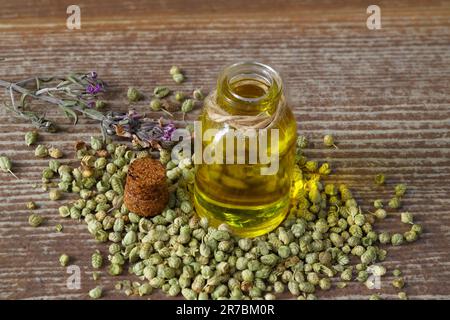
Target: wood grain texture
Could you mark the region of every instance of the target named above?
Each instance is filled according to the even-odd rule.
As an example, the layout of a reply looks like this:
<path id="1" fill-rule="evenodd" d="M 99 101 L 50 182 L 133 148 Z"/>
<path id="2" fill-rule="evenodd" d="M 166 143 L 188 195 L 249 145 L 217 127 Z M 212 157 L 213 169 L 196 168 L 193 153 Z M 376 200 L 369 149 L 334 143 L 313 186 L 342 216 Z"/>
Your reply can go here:
<path id="1" fill-rule="evenodd" d="M 125 110 L 129 107 L 125 97 L 126 88 L 131 84 L 149 93 L 156 84 L 166 84 L 187 92 L 197 87 L 213 89 L 219 69 L 228 63 L 250 59 L 270 64 L 281 72 L 297 119 L 299 132 L 308 136 L 313 144 L 306 155 L 319 160 L 329 159 L 335 169 L 332 180 L 349 183 L 366 210 L 375 198 L 388 199 L 395 183 L 404 182 L 409 188 L 404 204 L 405 210 L 413 212 L 426 231 L 421 240 L 413 245 L 391 248 L 385 264 L 387 268 L 402 267 L 408 284 L 405 289 L 412 299 L 450 298 L 450 35 L 450 1 L 378 1 L 382 14 L 382 30 L 370 31 L 366 27 L 368 1 L 275 1 L 184 1 L 78 1 L 82 15 L 82 30 L 68 31 L 65 26 L 66 8 L 72 1 L 0 0 L 0 79 L 15 81 L 37 74 L 46 75 L 63 72 L 96 70 L 111 85 L 110 109 Z M 23 144 L 23 136 L 29 125 L 0 108 L 0 152 L 13 159 L 15 172 L 22 180 L 17 180 L 6 174 L 1 174 L 0 197 L 0 299 L 83 299 L 95 283 L 91 280 L 90 255 L 97 248 L 106 255 L 107 247 L 92 240 L 84 224 L 60 219 L 55 209 L 61 204 L 50 202 L 46 193 L 33 188 L 48 160 L 35 160 L 32 149 Z M 43 134 L 40 142 L 70 151 L 74 141 L 99 134 L 98 126 L 92 121 L 83 118 L 75 128 L 56 110 L 41 104 L 39 109 L 62 124 L 60 134 Z M 70 291 L 66 285 L 67 273 L 58 263 L 58 257 L 63 251 L 75 259 L 71 262 L 82 269 L 82 289 Z M 345 289 L 319 293 L 319 297 L 334 299 L 366 298 L 372 292 L 358 283 L 352 283 Z M 25 203 L 31 199 L 39 204 L 39 213 L 46 217 L 45 225 L 35 229 L 28 226 Z M 172 63 L 181 66 L 187 76 L 186 84 L 174 86 L 167 73 Z M 395 212 L 377 226 L 378 230 L 405 230 Z M 125 298 L 112 289 L 116 280 L 103 272 L 101 283 L 107 290 L 105 298 Z M 321 144 L 321 136 L 334 132 L 339 149 L 324 149 Z M 373 175 L 384 171 L 388 178 L 387 187 L 373 187 Z M 382 291 L 386 297 L 395 297 L 395 292 L 390 286 L 391 276 L 382 281 Z M 64 233 L 54 233 L 54 225 L 64 223 Z M 137 110 L 147 110 L 148 100 L 136 105 Z M 73 154 L 68 152 L 64 162 L 74 163 Z M 187 117 L 191 120 L 198 114 L 198 110 Z M 0 101 L 8 97 L 1 92 Z M 152 299 L 164 297 L 156 294 Z"/>

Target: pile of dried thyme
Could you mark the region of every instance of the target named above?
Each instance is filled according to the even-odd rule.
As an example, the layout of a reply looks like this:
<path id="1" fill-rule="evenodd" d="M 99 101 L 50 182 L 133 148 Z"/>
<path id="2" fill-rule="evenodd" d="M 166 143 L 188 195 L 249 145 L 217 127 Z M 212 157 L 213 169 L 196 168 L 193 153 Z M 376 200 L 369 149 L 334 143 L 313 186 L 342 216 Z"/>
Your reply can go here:
<path id="1" fill-rule="evenodd" d="M 136 151 L 110 141 L 105 144 L 99 138 L 92 138 L 90 144 L 78 143 L 76 154 L 81 163 L 75 169 L 52 158 L 43 173 L 43 182 L 46 189 L 50 188 L 50 199 L 59 200 L 59 191 L 77 193 L 79 198 L 59 208 L 59 214 L 63 217 L 86 221 L 88 230 L 97 241 L 109 243 L 109 255 L 104 258 L 98 250 L 92 254 L 92 268 L 97 271 L 105 266 L 111 276 L 122 274 L 127 266 L 129 272 L 139 277 L 139 281 L 120 281 L 115 287 L 128 295 L 150 295 L 155 289 L 160 289 L 171 298 L 181 294 L 186 299 L 272 299 L 287 291 L 298 299 L 316 299 L 316 291 L 343 287 L 355 279 L 370 288 L 374 287 L 374 278 L 387 274 L 387 269 L 378 263 L 386 259 L 387 251 L 378 244 L 399 245 L 415 241 L 422 232 L 422 227 L 414 222 L 411 213 L 401 213 L 401 221 L 411 226 L 406 233 L 376 232 L 373 227 L 375 221 L 387 217 L 382 200 L 374 201 L 374 212 L 363 212 L 347 186 L 323 183 L 321 179 L 331 173 L 330 164 L 307 160 L 302 151 L 307 145 L 306 137 L 299 137 L 295 171 L 291 194 L 292 208 L 288 217 L 278 228 L 266 235 L 251 239 L 232 236 L 225 225 L 216 229 L 209 226 L 207 219 L 196 216 L 191 200 L 194 177 L 192 158 L 179 156 L 181 160 L 171 160 L 169 150 L 160 149 L 160 160 L 166 167 L 171 192 L 168 206 L 161 215 L 150 218 L 143 218 L 129 211 L 123 203 L 124 184 L 129 164 L 137 158 L 151 156 L 148 151 Z M 394 196 L 389 202 L 389 207 L 398 209 L 407 187 L 401 183 L 395 187 Z M 399 290 L 399 298 L 406 299 L 406 293 L 401 291 L 405 283 L 399 270 L 393 270 L 395 278 L 392 285 Z M 88 292 L 92 299 L 101 298 L 103 291 L 100 285 Z M 36 215 L 31 215 L 30 224 L 37 226 L 43 221 Z M 46 157 L 50 153 L 37 146 L 35 155 Z M 62 255 L 60 261 L 62 265 L 69 261 L 69 256 Z M 326 146 L 336 146 L 327 137 Z M 369 299 L 379 299 L 381 295 L 375 294 Z M 98 273 L 94 272 L 94 279 L 98 279 Z"/>

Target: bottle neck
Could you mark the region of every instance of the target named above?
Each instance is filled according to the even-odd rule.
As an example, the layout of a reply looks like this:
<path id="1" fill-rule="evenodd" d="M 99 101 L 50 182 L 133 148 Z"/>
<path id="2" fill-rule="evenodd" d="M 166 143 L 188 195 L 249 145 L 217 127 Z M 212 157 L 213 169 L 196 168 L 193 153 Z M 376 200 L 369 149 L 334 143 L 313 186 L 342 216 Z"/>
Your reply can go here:
<path id="1" fill-rule="evenodd" d="M 228 113 L 234 115 L 242 115 L 255 116 L 262 113 L 270 115 L 274 113 L 282 94 L 282 82 L 280 77 L 277 72 L 270 67 L 259 63 L 251 62 L 234 64 L 224 69 L 219 77 L 217 85 L 217 103 Z"/>

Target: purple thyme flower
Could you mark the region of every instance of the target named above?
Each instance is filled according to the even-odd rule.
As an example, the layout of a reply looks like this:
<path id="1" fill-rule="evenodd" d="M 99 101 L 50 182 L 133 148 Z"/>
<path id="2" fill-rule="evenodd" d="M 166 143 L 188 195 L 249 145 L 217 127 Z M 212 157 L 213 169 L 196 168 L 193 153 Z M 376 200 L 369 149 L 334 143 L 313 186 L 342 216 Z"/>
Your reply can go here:
<path id="1" fill-rule="evenodd" d="M 98 83 L 94 85 L 90 84 L 86 87 L 86 93 L 94 95 L 104 90 L 102 84 Z"/>
<path id="2" fill-rule="evenodd" d="M 87 103 L 87 104 L 89 108 L 94 108 L 96 104 L 96 102 L 92 100 Z"/>
<path id="3" fill-rule="evenodd" d="M 162 141 L 170 141 L 173 133 L 176 129 L 175 125 L 172 123 L 168 124 L 163 127 L 163 134 L 161 138 Z"/>
<path id="4" fill-rule="evenodd" d="M 95 71 L 91 71 L 90 73 L 90 77 L 93 79 L 96 79 L 97 77 L 97 73 Z"/>

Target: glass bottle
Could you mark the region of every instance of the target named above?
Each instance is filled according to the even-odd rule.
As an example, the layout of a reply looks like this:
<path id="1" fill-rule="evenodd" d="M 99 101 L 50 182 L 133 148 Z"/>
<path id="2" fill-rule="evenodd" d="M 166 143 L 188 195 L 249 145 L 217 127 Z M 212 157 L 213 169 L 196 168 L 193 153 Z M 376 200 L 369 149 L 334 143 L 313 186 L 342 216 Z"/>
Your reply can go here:
<path id="1" fill-rule="evenodd" d="M 233 233 L 246 237 L 254 237 L 271 231 L 282 222 L 289 210 L 289 195 L 292 172 L 294 165 L 296 142 L 296 121 L 290 108 L 286 105 L 281 78 L 275 70 L 264 64 L 253 62 L 244 62 L 227 66 L 219 76 L 216 90 L 206 98 L 201 120 L 201 129 L 196 128 L 195 139 L 202 138 L 202 157 L 198 159 L 199 151 L 195 149 L 196 161 L 196 168 L 194 194 L 194 201 L 197 213 L 209 219 L 210 225 L 217 226 L 225 223 Z M 210 152 L 209 160 L 205 162 L 207 150 Z"/>

